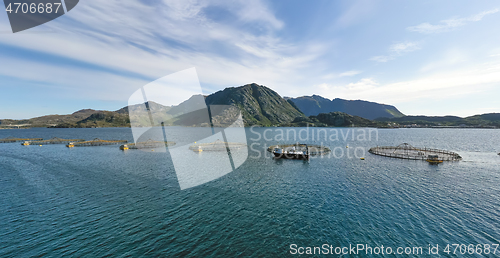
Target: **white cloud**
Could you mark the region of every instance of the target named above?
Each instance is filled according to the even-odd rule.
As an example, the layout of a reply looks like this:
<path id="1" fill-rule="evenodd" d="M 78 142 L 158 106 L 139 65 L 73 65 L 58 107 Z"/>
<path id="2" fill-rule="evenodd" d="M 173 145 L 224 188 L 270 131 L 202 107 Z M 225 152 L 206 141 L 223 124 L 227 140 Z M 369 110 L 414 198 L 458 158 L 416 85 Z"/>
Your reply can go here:
<path id="1" fill-rule="evenodd" d="M 380 83 L 375 82 L 373 78 L 364 78 L 359 81 L 355 83 L 350 83 L 346 86 L 344 87 L 349 91 L 363 91 L 372 90 L 376 88 L 379 84 Z"/>
<path id="2" fill-rule="evenodd" d="M 340 74 L 339 73 L 339 77 L 348 77 L 357 75 L 363 72 L 355 70 L 350 70 L 352 71 L 347 71 Z"/>
<path id="3" fill-rule="evenodd" d="M 233 1 L 228 2 L 222 1 L 222 3 L 231 4 L 235 4 L 234 8 L 238 11 L 238 17 L 246 22 L 254 22 L 256 21 L 262 24 L 269 25 L 275 29 L 279 29 L 283 28 L 284 24 L 283 22 L 275 17 L 273 13 L 271 13 L 268 7 L 261 1 L 239 1 L 231 2 Z"/>
<path id="4" fill-rule="evenodd" d="M 424 64 L 420 70 L 421 72 L 436 71 L 437 69 L 448 68 L 452 67 L 457 65 L 466 63 L 468 59 L 466 52 L 461 49 L 456 48 L 452 48 L 447 50 L 440 56 L 434 57 L 431 62 Z"/>
<path id="5" fill-rule="evenodd" d="M 392 60 L 396 59 L 396 58 L 405 54 L 411 52 L 421 49 L 420 43 L 418 42 L 399 42 L 401 43 L 396 43 L 390 46 L 389 47 L 389 54 L 387 55 L 374 56 L 369 59 L 369 60 L 383 63 Z"/>
<path id="6" fill-rule="evenodd" d="M 454 18 L 440 21 L 440 23 L 435 25 L 428 23 L 424 23 L 414 26 L 408 27 L 407 30 L 422 33 L 428 34 L 433 33 L 439 33 L 449 31 L 456 28 L 463 26 L 471 22 L 476 22 L 481 20 L 487 15 L 493 14 L 498 12 L 498 9 L 494 9 L 492 10 L 486 11 L 464 18 Z"/>
<path id="7" fill-rule="evenodd" d="M 360 81 L 341 86 L 337 85 L 323 84 L 316 86 L 319 94 L 325 97 L 330 98 L 361 99 L 385 103 L 395 104 L 413 102 L 425 100 L 437 100 L 442 101 L 448 98 L 454 98 L 466 96 L 482 92 L 486 92 L 496 87 L 500 82 L 500 63 L 495 64 L 487 63 L 482 65 L 472 68 L 429 76 L 417 79 L 385 84 L 378 82 L 372 78 L 365 78 Z"/>
<path id="8" fill-rule="evenodd" d="M 133 92 L 139 81 L 151 81 L 169 74 L 196 66 L 202 85 L 233 86 L 254 82 L 272 86 L 276 90 L 289 88 L 291 81 L 305 80 L 300 73 L 310 68 L 310 62 L 321 64 L 318 60 L 330 45 L 306 42 L 290 44 L 281 40 L 275 33 L 285 26 L 272 12 L 263 1 L 158 1 L 146 4 L 136 1 L 126 1 L 113 0 L 105 1 L 90 0 L 82 2 L 66 15 L 44 25 L 22 32 L 0 37 L 0 43 L 29 51 L 33 51 L 68 60 L 61 63 L 55 62 L 51 64 L 51 58 L 42 61 L 51 69 L 44 69 L 45 74 L 37 72 L 40 67 L 40 60 L 28 59 L 23 62 L 12 62 L 8 65 L 2 58 L 1 68 L 12 68 L 25 74 L 0 72 L 7 76 L 16 77 L 21 81 L 31 80 L 41 82 L 45 85 L 58 85 L 72 91 L 74 87 L 86 91 L 83 83 L 102 90 L 100 98 L 117 99 Z M 220 8 L 232 14 L 232 22 L 214 20 L 207 13 L 210 7 Z M 0 24 L 0 30 L 8 30 L 7 24 Z M 55 32 L 42 34 L 35 32 L 48 30 Z M 58 76 L 77 73 L 81 76 Z M 105 79 L 101 78 L 106 72 L 109 76 Z M 66 63 L 73 63 L 69 67 Z"/>
<path id="9" fill-rule="evenodd" d="M 374 56 L 369 59 L 369 60 L 383 63 L 395 59 L 395 57 L 393 56 Z"/>
<path id="10" fill-rule="evenodd" d="M 348 5 L 337 20 L 336 22 L 336 26 L 341 27 L 348 27 L 367 19 L 374 14 L 376 10 L 378 5 L 376 1 L 366 0 L 353 0 L 355 1 L 350 1 L 344 2 Z"/>
<path id="11" fill-rule="evenodd" d="M 398 43 L 391 45 L 389 49 L 393 53 L 400 55 L 404 53 L 411 52 L 420 49 L 420 44 L 416 42 L 404 42 L 402 43 Z"/>

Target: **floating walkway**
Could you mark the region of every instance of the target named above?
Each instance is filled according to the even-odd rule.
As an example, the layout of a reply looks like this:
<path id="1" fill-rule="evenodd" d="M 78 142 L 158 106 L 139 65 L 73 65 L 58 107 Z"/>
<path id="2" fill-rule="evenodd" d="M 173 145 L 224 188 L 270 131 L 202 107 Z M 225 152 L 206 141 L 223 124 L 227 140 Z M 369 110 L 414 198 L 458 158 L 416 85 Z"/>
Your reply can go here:
<path id="1" fill-rule="evenodd" d="M 217 140 L 217 141 L 210 143 L 198 143 L 189 147 L 189 149 L 196 152 L 209 151 L 226 151 L 228 147 L 234 150 L 235 149 L 237 149 L 248 146 L 246 144 L 242 143 L 222 142 L 224 141 Z"/>
<path id="2" fill-rule="evenodd" d="M 379 147 L 370 148 L 369 152 L 376 155 L 394 158 L 413 160 L 422 160 L 431 162 L 432 160 L 445 161 L 458 161 L 462 159 L 460 155 L 454 152 L 443 150 L 434 149 L 426 148 L 418 148 L 414 147 L 407 143 L 405 143 L 395 147 L 391 146 Z"/>
<path id="3" fill-rule="evenodd" d="M 44 139 L 40 138 L 18 138 L 10 137 L 8 138 L 0 139 L 0 143 L 9 143 L 18 142 L 35 141 L 40 141 Z"/>
<path id="4" fill-rule="evenodd" d="M 83 147 L 96 146 L 111 145 L 123 143 L 127 143 L 129 141 L 125 140 L 102 140 L 98 138 L 94 138 L 96 139 L 90 141 L 76 142 L 71 142 L 65 146 L 70 148 L 74 147 Z"/>
<path id="5" fill-rule="evenodd" d="M 175 142 L 167 141 L 159 141 L 147 140 L 149 141 L 135 143 L 125 144 L 120 146 L 120 150 L 137 149 L 149 149 L 172 146 L 176 144 Z"/>
<path id="6" fill-rule="evenodd" d="M 327 154 L 331 152 L 331 149 L 325 146 L 308 144 L 307 143 L 308 153 L 311 156 L 319 156 Z M 300 147 L 304 144 L 279 144 L 277 145 L 273 145 L 268 148 L 267 151 L 272 152 L 275 148 L 282 149 L 285 151 L 288 151 L 295 147 L 296 150 L 300 149 Z"/>
<path id="7" fill-rule="evenodd" d="M 63 139 L 56 137 L 53 138 L 48 140 L 32 141 L 28 141 L 29 144 L 34 145 L 39 145 L 56 144 L 68 144 L 74 142 L 83 142 L 86 140 L 82 139 Z M 24 146 L 24 143 L 23 144 Z"/>

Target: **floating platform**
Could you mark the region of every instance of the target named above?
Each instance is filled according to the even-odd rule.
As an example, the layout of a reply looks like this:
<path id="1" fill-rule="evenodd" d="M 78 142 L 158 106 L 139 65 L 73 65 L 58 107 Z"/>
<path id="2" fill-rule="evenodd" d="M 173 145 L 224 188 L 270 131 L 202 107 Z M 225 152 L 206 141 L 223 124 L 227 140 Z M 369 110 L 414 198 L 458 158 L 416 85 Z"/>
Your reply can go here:
<path id="1" fill-rule="evenodd" d="M 325 146 L 307 144 L 308 152 L 309 156 L 319 156 L 327 154 L 331 152 L 331 149 Z M 299 147 L 303 145 L 301 144 L 280 144 L 278 145 L 273 145 L 268 148 L 267 151 L 272 152 L 277 148 L 279 149 L 283 149 L 285 152 L 291 150 L 294 146 L 296 150 Z"/>
<path id="2" fill-rule="evenodd" d="M 226 151 L 228 147 L 232 149 L 237 149 L 248 146 L 246 144 L 242 143 L 222 142 L 224 141 L 217 140 L 217 141 L 210 143 L 198 143 L 190 146 L 189 149 L 195 152 L 210 151 Z"/>
<path id="3" fill-rule="evenodd" d="M 0 143 L 9 143 L 18 142 L 35 141 L 40 141 L 44 139 L 40 138 L 21 138 L 7 137 L 9 138 L 0 139 Z"/>
<path id="4" fill-rule="evenodd" d="M 83 142 L 86 140 L 82 139 L 64 139 L 56 137 L 53 138 L 48 140 L 32 141 L 28 142 L 32 145 L 39 145 L 56 144 L 68 144 L 72 142 Z"/>
<path id="5" fill-rule="evenodd" d="M 122 143 L 126 143 L 129 141 L 125 140 L 102 140 L 98 138 L 94 138 L 96 139 L 90 141 L 76 142 L 71 142 L 66 145 L 66 147 L 72 148 L 73 147 L 85 147 L 94 146 L 113 145 Z"/>
<path id="6" fill-rule="evenodd" d="M 172 146 L 176 144 L 175 142 L 167 141 L 159 141 L 147 140 L 149 141 L 135 143 L 125 144 L 120 146 L 120 150 L 137 149 L 150 149 L 154 148 L 167 147 Z"/>
<path id="7" fill-rule="evenodd" d="M 430 163 L 441 163 L 444 161 L 458 161 L 462 159 L 460 155 L 454 152 L 443 150 L 434 149 L 428 148 L 420 148 L 414 147 L 407 143 L 406 143 L 393 147 L 394 146 L 375 147 L 370 149 L 369 152 L 375 155 L 383 156 L 393 158 L 405 159 L 412 160 L 422 160 L 427 161 Z"/>

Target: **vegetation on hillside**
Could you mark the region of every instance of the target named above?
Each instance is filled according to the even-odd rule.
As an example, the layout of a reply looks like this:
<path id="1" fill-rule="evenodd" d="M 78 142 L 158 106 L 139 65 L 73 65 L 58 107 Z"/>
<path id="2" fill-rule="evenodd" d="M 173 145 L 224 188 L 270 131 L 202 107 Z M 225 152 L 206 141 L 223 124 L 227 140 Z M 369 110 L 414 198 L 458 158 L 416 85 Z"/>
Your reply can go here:
<path id="1" fill-rule="evenodd" d="M 79 128 L 102 127 L 130 127 L 132 120 L 134 126 L 151 126 L 151 117 L 155 125 L 206 126 L 226 127 L 233 125 L 241 113 L 243 122 L 237 126 L 317 126 L 340 127 L 394 127 L 408 125 L 416 125 L 420 127 L 442 126 L 491 127 L 500 127 L 500 114 L 495 113 L 479 115 L 464 118 L 453 116 L 436 117 L 420 116 L 405 116 L 393 106 L 364 101 L 348 101 L 340 99 L 329 100 L 317 95 L 297 98 L 283 98 L 276 92 L 264 86 L 253 83 L 238 87 L 230 87 L 207 96 L 195 95 L 176 106 L 165 106 L 151 101 L 144 103 L 125 107 L 116 111 L 101 111 L 90 109 L 84 109 L 68 115 L 51 115 L 21 120 L 0 120 L 0 128 L 9 125 L 27 125 L 35 127 Z M 387 116 L 373 120 L 366 117 L 379 117 Z M 210 110 L 211 121 L 206 117 Z M 208 106 L 208 109 L 202 108 Z"/>
<path id="2" fill-rule="evenodd" d="M 464 118 L 453 116 L 444 116 L 440 117 L 434 116 L 407 116 L 399 118 L 393 118 L 389 119 L 385 118 L 376 120 L 383 122 L 387 122 L 396 123 L 400 125 L 415 125 L 425 127 L 431 126 L 435 126 L 476 127 L 500 127 L 500 113 L 492 113 L 490 114 L 477 115 L 473 116 Z"/>
<path id="3" fill-rule="evenodd" d="M 383 127 L 387 125 L 384 123 L 369 120 L 361 117 L 355 116 L 340 112 L 332 112 L 328 113 L 321 113 L 316 116 L 302 117 L 298 117 L 286 126 L 299 127 L 311 126 L 314 127 Z"/>

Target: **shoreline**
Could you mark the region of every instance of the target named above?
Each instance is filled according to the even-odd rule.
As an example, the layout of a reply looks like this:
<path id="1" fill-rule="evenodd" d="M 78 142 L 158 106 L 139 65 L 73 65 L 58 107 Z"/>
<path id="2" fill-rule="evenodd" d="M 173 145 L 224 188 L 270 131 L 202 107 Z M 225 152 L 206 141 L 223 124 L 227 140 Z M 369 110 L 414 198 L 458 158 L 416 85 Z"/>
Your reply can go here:
<path id="1" fill-rule="evenodd" d="M 345 127 L 323 126 L 306 126 L 302 127 L 294 126 L 266 126 L 254 125 L 252 126 L 244 126 L 243 128 L 256 128 L 254 127 L 261 128 L 362 128 L 385 129 L 392 129 L 390 130 L 399 129 L 489 129 L 493 130 L 500 129 L 499 127 L 470 127 L 448 126 L 438 126 L 416 127 L 377 127 L 361 126 Z M 132 128 L 128 126 L 106 127 L 47 127 L 41 126 L 39 127 L 35 127 L 13 128 L 0 128 L 0 130 L 26 130 L 39 128 L 56 129 L 89 129 L 112 128 Z M 197 128 L 197 126 L 165 126 L 168 127 L 176 127 Z M 240 128 L 242 127 L 224 127 L 214 126 L 214 128 Z M 136 128 L 148 128 L 146 127 L 133 127 Z M 206 127 L 200 126 L 199 128 L 208 128 Z M 154 126 L 157 127 L 162 127 L 160 126 Z"/>

